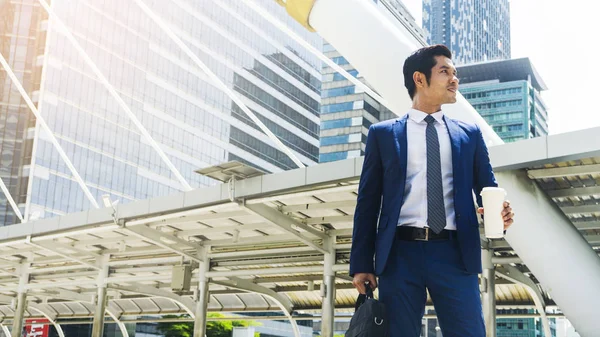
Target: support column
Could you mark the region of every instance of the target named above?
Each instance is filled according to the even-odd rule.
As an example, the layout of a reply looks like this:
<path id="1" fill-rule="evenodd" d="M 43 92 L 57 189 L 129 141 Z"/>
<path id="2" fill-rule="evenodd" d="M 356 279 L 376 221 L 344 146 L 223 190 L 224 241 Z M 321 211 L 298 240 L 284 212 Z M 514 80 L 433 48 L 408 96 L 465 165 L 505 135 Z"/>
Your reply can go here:
<path id="1" fill-rule="evenodd" d="M 25 263 L 20 266 L 20 278 L 16 300 L 16 307 L 13 322 L 11 334 L 12 337 L 21 337 L 22 335 L 24 314 L 27 306 L 26 302 L 27 300 L 27 285 L 29 282 L 29 271 L 30 263 Z"/>
<path id="2" fill-rule="evenodd" d="M 483 270 L 481 280 L 481 292 L 483 312 L 486 328 L 486 337 L 496 337 L 496 312 L 495 289 L 495 267 L 492 262 L 493 252 L 493 248 L 482 248 L 482 260 Z"/>
<path id="3" fill-rule="evenodd" d="M 334 245 L 336 239 L 334 235 L 325 239 L 323 245 L 327 252 L 324 255 L 324 263 L 323 284 L 321 288 L 322 304 L 322 313 L 321 336 L 324 337 L 333 337 L 334 329 L 335 297 L 335 273 L 333 270 L 336 260 Z"/>
<path id="4" fill-rule="evenodd" d="M 101 269 L 98 276 L 97 285 L 97 289 L 96 308 L 94 316 L 92 329 L 92 333 L 91 337 L 103 337 L 104 322 L 105 314 L 107 303 L 107 280 L 109 273 L 109 255 L 104 255 L 99 261 Z"/>
<path id="5" fill-rule="evenodd" d="M 196 304 L 193 337 L 204 337 L 206 333 L 207 311 L 209 299 L 209 278 L 207 277 L 207 273 L 210 269 L 210 261 L 206 253 L 210 249 L 206 247 L 204 252 L 202 261 L 199 264 L 198 276 L 199 280 Z"/>

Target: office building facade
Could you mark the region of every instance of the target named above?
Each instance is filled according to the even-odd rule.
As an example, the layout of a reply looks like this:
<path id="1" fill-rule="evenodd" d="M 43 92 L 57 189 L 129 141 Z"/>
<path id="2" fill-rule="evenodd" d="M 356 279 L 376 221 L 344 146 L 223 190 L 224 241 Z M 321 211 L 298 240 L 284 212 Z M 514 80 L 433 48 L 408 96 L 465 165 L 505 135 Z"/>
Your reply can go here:
<path id="1" fill-rule="evenodd" d="M 540 318 L 499 318 L 497 321 L 497 328 L 496 333 L 497 337 L 557 337 L 557 326 L 555 318 L 549 318 L 549 324 L 551 336 L 544 336 L 543 331 L 542 322 Z M 497 309 L 498 314 L 534 314 L 535 310 L 525 309 Z"/>
<path id="2" fill-rule="evenodd" d="M 369 126 L 374 123 L 395 117 L 392 112 L 360 88 L 355 85 L 331 67 L 323 65 L 322 87 L 320 145 L 319 162 L 327 162 L 356 157 L 363 155 Z M 376 6 L 390 21 L 404 29 L 408 29 L 418 41 L 425 44 L 425 35 L 416 24 L 414 19 L 400 0 L 374 0 Z M 363 83 L 368 84 L 355 68 L 330 44 L 324 43 L 323 50 L 324 54 L 349 73 Z"/>
<path id="3" fill-rule="evenodd" d="M 443 44 L 449 47 L 453 54 L 453 58 L 456 64 L 463 64 L 502 59 L 507 59 L 511 58 L 510 15 L 509 0 L 459 0 L 455 1 L 439 0 L 423 0 L 422 27 L 426 34 L 428 44 Z"/>
<path id="4" fill-rule="evenodd" d="M 460 92 L 505 142 L 511 142 L 548 135 L 548 108 L 541 96 L 541 92 L 548 89 L 528 57 L 519 59 L 495 61 L 457 67 L 460 83 Z"/>
<path id="5" fill-rule="evenodd" d="M 129 107 L 192 187 L 206 186 L 215 182 L 193 172 L 197 169 L 236 160 L 270 173 L 297 167 L 175 43 L 133 2 L 110 0 L 99 2 L 54 0 L 52 7 Z M 124 202 L 164 195 L 183 190 L 182 185 L 104 86 L 65 35 L 34 0 L 3 2 L 2 15 L 13 19 L 4 22 L 1 47 L 4 55 L 10 55 L 15 71 L 29 66 L 24 82 L 40 112 L 97 201 L 105 194 Z M 256 13 L 238 1 L 188 0 L 162 1 L 154 0 L 144 2 L 165 20 L 186 44 L 258 117 L 305 165 L 318 162 L 321 61 Z M 16 138 L 30 146 L 29 153 L 16 152 L 2 177 L 18 172 L 22 173 L 21 182 L 10 182 L 22 212 L 39 217 L 47 217 L 89 209 L 92 205 L 51 143 L 49 135 L 37 125 L 8 78 L 2 73 L 3 96 L 2 115 L 11 131 L 0 130 L 1 139 Z M 287 15 L 273 0 L 260 0 L 259 4 L 305 38 L 313 47 L 321 48 L 322 40 L 317 34 L 308 32 Z M 24 40 L 11 38 L 17 28 Z M 5 219 L 4 224 L 16 223 L 14 216 Z M 14 114 L 22 115 L 13 127 Z M 4 204 L 5 214 L 11 212 Z M 30 39 L 40 36 L 33 44 Z M 24 55 L 22 44 L 28 48 Z"/>
<path id="6" fill-rule="evenodd" d="M 24 205 L 27 197 L 28 175 L 25 169 L 31 160 L 33 140 L 27 137 L 27 130 L 35 125 L 35 119 L 15 86 L 4 69 L 0 66 L 0 148 L 1 154 L 0 177 L 17 204 Z M 41 68 L 36 66 L 38 59 L 38 55 L 42 55 L 45 44 L 45 31 L 39 28 L 45 17 L 42 7 L 34 6 L 35 0 L 24 0 L 20 1 L 0 1 L 0 51 L 25 89 L 30 95 L 40 88 Z M 0 224 L 10 224 L 18 222 L 18 218 L 10 206 L 5 195 L 0 193 Z"/>

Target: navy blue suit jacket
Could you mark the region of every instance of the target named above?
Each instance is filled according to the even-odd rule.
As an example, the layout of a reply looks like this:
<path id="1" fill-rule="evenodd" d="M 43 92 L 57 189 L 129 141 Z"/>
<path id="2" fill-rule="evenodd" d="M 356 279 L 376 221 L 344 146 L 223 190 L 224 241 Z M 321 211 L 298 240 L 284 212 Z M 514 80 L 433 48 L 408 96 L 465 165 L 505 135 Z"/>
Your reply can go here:
<path id="1" fill-rule="evenodd" d="M 357 273 L 372 273 L 379 275 L 383 272 L 395 238 L 395 233 L 404 198 L 407 163 L 407 140 L 406 123 L 409 115 L 399 119 L 386 121 L 372 125 L 369 130 L 354 219 L 353 238 L 350 260 L 350 275 Z M 478 126 L 451 119 L 443 116 L 451 139 L 455 213 L 456 217 L 457 236 L 465 271 L 471 273 L 480 273 L 482 268 L 481 263 L 481 247 L 479 229 L 479 224 L 473 199 L 473 190 L 477 198 L 477 203 L 481 205 L 480 191 L 484 187 L 497 186 L 481 131 Z"/>

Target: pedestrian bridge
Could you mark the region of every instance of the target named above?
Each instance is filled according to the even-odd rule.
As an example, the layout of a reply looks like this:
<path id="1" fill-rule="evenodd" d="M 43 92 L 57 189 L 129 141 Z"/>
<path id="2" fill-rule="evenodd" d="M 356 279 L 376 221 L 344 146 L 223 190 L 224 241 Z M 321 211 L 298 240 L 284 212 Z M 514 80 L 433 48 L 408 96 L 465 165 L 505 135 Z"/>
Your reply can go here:
<path id="1" fill-rule="evenodd" d="M 274 316 L 263 319 L 283 319 L 278 313 L 293 321 L 313 314 L 316 320 L 332 318 L 336 314 L 351 312 L 357 294 L 348 275 L 348 262 L 351 243 L 352 222 L 362 157 L 267 175 L 238 163 L 232 163 L 203 170 L 199 173 L 224 181 L 213 186 L 167 196 L 8 226 L 0 230 L 0 322 L 7 325 L 15 318 L 47 318 L 59 329 L 60 323 L 90 322 L 96 312 L 106 312 L 106 322 L 122 324 L 137 321 L 147 315 L 187 314 L 202 325 L 208 310 L 230 313 L 272 312 Z M 540 197 L 551 200 L 596 252 L 600 252 L 600 207 L 595 196 L 600 194 L 600 141 L 596 136 L 600 128 L 580 131 L 490 147 L 492 163 L 499 175 L 507 174 L 529 179 L 533 193 L 542 192 Z M 498 308 L 524 308 L 536 310 L 534 314 L 520 315 L 548 317 L 561 316 L 560 308 L 529 268 L 536 260 L 524 263 L 511 246 L 509 240 L 481 241 L 495 269 L 494 280 L 482 280 L 482 292 L 490 294 L 485 285 L 492 285 L 494 297 L 487 299 Z M 524 209 L 513 199 L 516 223 L 511 231 L 529 225 L 518 220 L 522 212 L 545 212 L 545 209 Z M 27 305 L 14 307 L 17 298 L 27 297 Z M 536 248 L 540 251 L 552 250 L 552 241 Z M 98 314 L 93 324 L 102 324 L 105 318 Z M 509 198 L 512 190 L 507 186 Z"/>

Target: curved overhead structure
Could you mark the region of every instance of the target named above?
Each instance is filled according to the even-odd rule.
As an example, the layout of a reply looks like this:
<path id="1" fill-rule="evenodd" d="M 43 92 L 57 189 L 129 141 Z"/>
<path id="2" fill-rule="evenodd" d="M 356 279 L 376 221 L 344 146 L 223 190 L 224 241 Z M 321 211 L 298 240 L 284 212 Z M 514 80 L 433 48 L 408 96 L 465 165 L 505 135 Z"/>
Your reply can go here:
<path id="1" fill-rule="evenodd" d="M 65 337 L 64 333 L 60 325 L 56 321 L 57 314 L 51 312 L 43 306 L 38 304 L 34 304 L 30 303 L 29 306 L 31 308 L 43 315 L 55 328 L 59 336 L 60 337 Z"/>
<path id="2" fill-rule="evenodd" d="M 296 322 L 292 317 L 292 313 L 293 305 L 289 298 L 285 297 L 270 289 L 256 284 L 248 280 L 232 277 L 231 276 L 230 281 L 213 281 L 214 283 L 224 285 L 229 287 L 252 292 L 265 295 L 270 298 L 278 304 L 283 312 L 289 320 L 289 321 L 292 326 L 295 337 L 301 337 L 299 328 Z"/>
<path id="3" fill-rule="evenodd" d="M 3 325 L 5 324 L 0 324 L 0 328 L 1 328 L 3 332 L 5 337 L 10 337 L 11 335 L 11 333 L 8 327 L 9 326 Z"/>
<path id="4" fill-rule="evenodd" d="M 151 296 L 163 297 L 169 299 L 173 301 L 182 307 L 190 316 L 190 317 L 194 318 L 195 314 L 194 308 L 195 304 L 190 298 L 180 296 L 168 291 L 143 285 L 127 286 L 109 285 L 109 289 L 123 291 L 140 294 Z"/>
<path id="5" fill-rule="evenodd" d="M 114 321 L 118 326 L 121 332 L 122 336 L 123 337 L 129 337 L 129 334 L 124 323 L 120 320 L 118 316 L 113 313 L 112 312 L 112 311 L 107 308 L 105 311 Z"/>
<path id="6" fill-rule="evenodd" d="M 506 265 L 496 269 L 496 275 L 512 282 L 524 285 L 527 289 L 535 304 L 537 309 L 540 314 L 544 333 L 545 336 L 552 336 L 549 321 L 545 311 L 545 305 L 543 295 L 535 283 L 518 269 L 514 266 Z"/>

